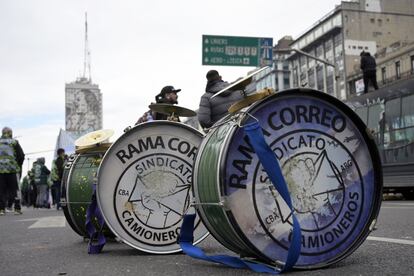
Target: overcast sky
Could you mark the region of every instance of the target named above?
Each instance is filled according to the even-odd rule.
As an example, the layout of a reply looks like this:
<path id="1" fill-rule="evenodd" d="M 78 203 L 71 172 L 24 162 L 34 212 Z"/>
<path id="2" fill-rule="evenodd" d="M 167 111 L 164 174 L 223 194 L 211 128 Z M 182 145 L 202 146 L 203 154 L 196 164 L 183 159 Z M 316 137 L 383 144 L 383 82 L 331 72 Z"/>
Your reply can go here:
<path id="1" fill-rule="evenodd" d="M 30 154 L 39 151 L 54 150 L 59 128 L 65 129 L 65 83 L 74 82 L 83 70 L 84 32 L 84 18 L 87 11 L 92 80 L 94 84 L 98 84 L 103 95 L 103 127 L 115 130 L 112 142 L 121 135 L 124 128 L 136 122 L 163 86 L 172 85 L 183 90 L 179 94 L 179 105 L 196 110 L 206 85 L 205 74 L 209 69 L 217 69 L 226 81 L 232 81 L 255 68 L 249 67 L 220 67 L 202 66 L 202 34 L 214 35 L 272 37 L 275 44 L 285 34 L 296 38 L 339 4 L 341 0 L 320 0 L 316 1 L 302 0 L 211 0 L 207 1 L 185 0 L 116 1 L 46 0 L 0 0 L 0 127 L 11 126 L 31 163 L 38 156 L 45 156 L 49 168 L 53 153 Z M 25 163 L 24 171 L 28 170 Z"/>

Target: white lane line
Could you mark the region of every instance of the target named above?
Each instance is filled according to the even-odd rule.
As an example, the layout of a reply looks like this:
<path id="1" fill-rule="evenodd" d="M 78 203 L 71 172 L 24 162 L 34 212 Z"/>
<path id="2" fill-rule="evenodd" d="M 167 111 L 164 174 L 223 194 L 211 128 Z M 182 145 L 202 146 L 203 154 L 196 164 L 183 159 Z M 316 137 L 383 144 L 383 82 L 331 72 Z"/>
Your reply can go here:
<path id="1" fill-rule="evenodd" d="M 30 219 L 26 219 L 16 220 L 19 222 L 34 221 L 36 221 L 40 219 L 38 218 L 28 218 Z"/>
<path id="2" fill-rule="evenodd" d="M 39 218 L 35 223 L 28 227 L 29 229 L 38 228 L 48 228 L 65 227 L 66 220 L 64 216 L 54 216 L 52 217 L 47 217 Z"/>
<path id="3" fill-rule="evenodd" d="M 408 240 L 398 239 L 388 238 L 380 237 L 368 236 L 367 238 L 368 240 L 379 241 L 395 243 L 399 244 L 410 245 L 414 245 L 414 240 Z"/>
<path id="4" fill-rule="evenodd" d="M 390 203 L 386 204 L 382 204 L 385 206 L 403 206 L 410 207 L 408 206 L 414 207 L 414 203 Z"/>
<path id="5" fill-rule="evenodd" d="M 413 209 L 414 207 L 414 206 L 382 206 L 381 209 Z"/>

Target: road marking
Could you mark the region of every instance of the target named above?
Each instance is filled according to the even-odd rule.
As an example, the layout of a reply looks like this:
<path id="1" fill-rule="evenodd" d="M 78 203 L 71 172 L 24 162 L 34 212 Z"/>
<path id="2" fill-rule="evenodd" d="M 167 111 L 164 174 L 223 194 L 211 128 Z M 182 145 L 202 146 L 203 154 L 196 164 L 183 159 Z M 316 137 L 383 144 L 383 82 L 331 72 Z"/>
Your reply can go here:
<path id="1" fill-rule="evenodd" d="M 400 244 L 409 245 L 414 245 L 414 240 L 410 240 L 396 239 L 391 238 L 377 237 L 370 236 L 367 238 L 368 240 L 379 241 L 388 242 Z"/>
<path id="2" fill-rule="evenodd" d="M 414 207 L 414 206 L 382 206 L 381 209 L 384 209 L 382 208 L 387 209 L 413 209 Z"/>
<path id="3" fill-rule="evenodd" d="M 65 227 L 65 224 L 66 220 L 64 216 L 54 216 L 52 217 L 48 217 L 38 218 L 36 222 L 27 228 L 30 228 L 28 229 L 39 228 L 48 228 Z"/>
<path id="4" fill-rule="evenodd" d="M 36 221 L 40 219 L 38 218 L 28 218 L 30 219 L 26 219 L 16 220 L 19 222 L 34 221 Z"/>
<path id="5" fill-rule="evenodd" d="M 407 206 L 407 207 L 409 206 L 414 207 L 414 203 L 389 203 L 385 204 L 382 205 L 386 206 Z"/>

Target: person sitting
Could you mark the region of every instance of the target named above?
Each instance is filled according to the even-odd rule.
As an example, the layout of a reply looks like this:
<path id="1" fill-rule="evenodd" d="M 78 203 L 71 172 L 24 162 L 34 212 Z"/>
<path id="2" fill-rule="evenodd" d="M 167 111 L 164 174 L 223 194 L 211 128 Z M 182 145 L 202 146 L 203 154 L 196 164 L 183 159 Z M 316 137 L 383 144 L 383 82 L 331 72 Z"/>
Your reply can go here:
<path id="1" fill-rule="evenodd" d="M 156 95 L 155 99 L 155 103 L 174 104 L 178 104 L 178 97 L 177 93 L 181 91 L 181 89 L 176 89 L 172 86 L 168 85 L 170 86 L 167 86 L 163 87 L 159 94 Z M 156 112 L 150 110 L 146 112 L 145 112 L 138 120 L 135 125 L 145 122 L 155 120 L 167 120 L 169 119 L 169 115 Z"/>

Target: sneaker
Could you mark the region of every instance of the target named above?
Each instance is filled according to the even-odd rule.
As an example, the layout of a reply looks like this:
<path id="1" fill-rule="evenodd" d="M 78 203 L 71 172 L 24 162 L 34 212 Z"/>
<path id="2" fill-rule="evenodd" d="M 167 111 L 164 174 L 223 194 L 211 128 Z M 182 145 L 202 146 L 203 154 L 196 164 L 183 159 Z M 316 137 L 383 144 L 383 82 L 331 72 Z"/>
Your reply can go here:
<path id="1" fill-rule="evenodd" d="M 4 216 L 5 215 L 5 211 L 3 210 L 4 209 L 0 210 L 0 216 Z"/>
<path id="2" fill-rule="evenodd" d="M 8 206 L 5 211 L 6 213 L 10 213 L 13 212 L 12 208 L 8 208 Z"/>
<path id="3" fill-rule="evenodd" d="M 21 210 L 20 209 L 16 209 L 14 212 L 15 215 L 22 215 L 23 214 Z"/>

